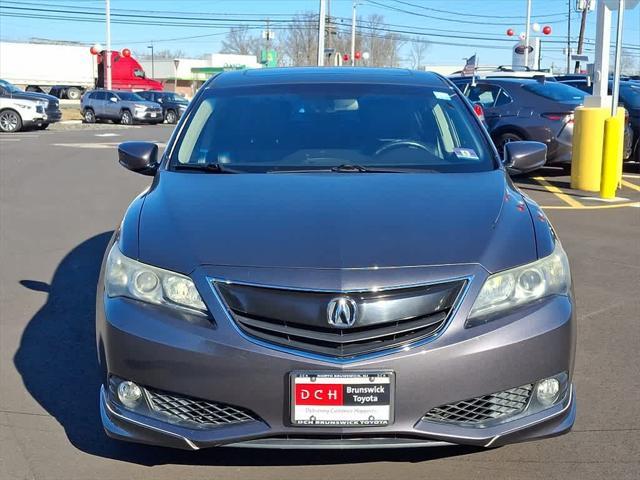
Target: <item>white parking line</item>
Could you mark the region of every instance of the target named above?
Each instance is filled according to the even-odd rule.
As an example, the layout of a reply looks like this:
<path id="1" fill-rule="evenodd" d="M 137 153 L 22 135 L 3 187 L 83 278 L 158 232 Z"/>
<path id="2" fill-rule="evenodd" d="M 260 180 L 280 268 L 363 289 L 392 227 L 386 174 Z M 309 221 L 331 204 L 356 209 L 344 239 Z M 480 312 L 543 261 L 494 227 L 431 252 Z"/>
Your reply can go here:
<path id="1" fill-rule="evenodd" d="M 51 144 L 54 146 L 71 148 L 90 149 L 103 149 L 116 148 L 119 144 L 119 142 L 98 142 L 94 143 L 59 143 Z M 166 143 L 157 143 L 159 148 L 164 148 L 166 145 Z"/>
<path id="2" fill-rule="evenodd" d="M 112 133 L 102 133 L 100 134 L 94 134 L 95 137 L 115 137 L 120 136 L 120 134 Z"/>

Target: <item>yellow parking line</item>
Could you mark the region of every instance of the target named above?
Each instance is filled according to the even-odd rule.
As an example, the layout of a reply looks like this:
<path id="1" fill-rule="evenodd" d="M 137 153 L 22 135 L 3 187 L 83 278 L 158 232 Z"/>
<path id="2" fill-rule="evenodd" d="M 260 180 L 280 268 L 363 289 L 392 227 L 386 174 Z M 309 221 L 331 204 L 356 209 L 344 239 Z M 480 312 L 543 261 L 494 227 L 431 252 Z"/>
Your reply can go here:
<path id="1" fill-rule="evenodd" d="M 637 191 L 640 191 L 640 186 L 636 185 L 635 184 L 630 182 L 623 179 L 621 180 L 621 184 L 627 187 Z"/>
<path id="2" fill-rule="evenodd" d="M 569 208 L 585 208 L 582 204 L 570 196 L 566 194 L 559 188 L 553 185 L 546 180 L 542 177 L 534 177 L 533 179 L 536 181 L 548 191 L 569 205 Z"/>
<path id="3" fill-rule="evenodd" d="M 603 209 L 607 209 L 627 207 L 640 207 L 640 202 L 632 202 L 628 203 L 624 203 L 607 205 L 603 205 L 581 206 L 580 209 L 584 210 Z M 568 206 L 560 206 L 556 205 L 546 206 L 542 205 L 541 208 L 548 210 L 562 210 L 573 209 L 576 207 Z"/>

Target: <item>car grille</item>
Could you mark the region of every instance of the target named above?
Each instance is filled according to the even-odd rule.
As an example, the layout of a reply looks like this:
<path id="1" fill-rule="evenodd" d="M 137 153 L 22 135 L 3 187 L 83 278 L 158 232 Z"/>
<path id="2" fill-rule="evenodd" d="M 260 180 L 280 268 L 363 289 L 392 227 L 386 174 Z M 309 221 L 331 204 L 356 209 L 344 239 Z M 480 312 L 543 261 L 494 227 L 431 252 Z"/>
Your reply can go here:
<path id="1" fill-rule="evenodd" d="M 258 419 L 256 416 L 247 410 L 220 403 L 186 397 L 153 390 L 147 388 L 146 391 L 149 404 L 153 411 L 168 415 L 175 420 L 189 422 L 202 426 L 219 426 L 253 421 Z"/>
<path id="2" fill-rule="evenodd" d="M 347 292 L 308 291 L 220 282 L 214 282 L 214 286 L 220 294 L 237 326 L 248 335 L 272 344 L 333 357 L 348 357 L 406 345 L 434 335 L 445 325 L 465 284 L 463 280 L 439 284 L 379 291 Z M 358 313 L 352 326 L 337 328 L 329 323 L 328 306 L 335 298 L 348 298 Z"/>
<path id="3" fill-rule="evenodd" d="M 519 414 L 526 408 L 534 385 L 529 384 L 507 390 L 434 408 L 425 414 L 423 420 L 470 425 L 476 425 L 489 421 Z"/>

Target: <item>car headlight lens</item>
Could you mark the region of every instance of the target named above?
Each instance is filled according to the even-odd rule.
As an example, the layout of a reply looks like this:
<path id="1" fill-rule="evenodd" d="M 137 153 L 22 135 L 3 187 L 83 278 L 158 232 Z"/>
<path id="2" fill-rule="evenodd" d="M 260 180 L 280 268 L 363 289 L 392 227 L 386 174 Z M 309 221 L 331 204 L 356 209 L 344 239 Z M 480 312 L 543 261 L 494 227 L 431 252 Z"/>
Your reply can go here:
<path id="1" fill-rule="evenodd" d="M 105 291 L 109 297 L 122 296 L 155 304 L 183 308 L 200 313 L 206 313 L 207 309 L 199 294 L 195 285 L 190 278 L 180 274 L 141 263 L 123 255 L 115 243 L 109 252 L 105 269 Z"/>
<path id="2" fill-rule="evenodd" d="M 497 312 L 511 309 L 544 297 L 556 294 L 568 294 L 570 287 L 570 271 L 567 257 L 558 240 L 552 254 L 533 263 L 491 275 L 486 280 L 471 310 L 469 319 L 481 317 Z"/>

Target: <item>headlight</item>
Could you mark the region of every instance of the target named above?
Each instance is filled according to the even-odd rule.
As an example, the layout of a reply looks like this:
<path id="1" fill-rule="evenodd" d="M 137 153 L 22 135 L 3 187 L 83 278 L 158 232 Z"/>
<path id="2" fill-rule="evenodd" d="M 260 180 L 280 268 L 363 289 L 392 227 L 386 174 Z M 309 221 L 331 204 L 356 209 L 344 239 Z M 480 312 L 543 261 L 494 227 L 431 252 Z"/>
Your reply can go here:
<path id="1" fill-rule="evenodd" d="M 207 309 L 199 294 L 195 285 L 191 279 L 183 275 L 141 263 L 125 256 L 121 253 L 115 243 L 108 254 L 105 270 L 105 290 L 109 297 L 123 296 L 146 302 L 173 307 L 179 307 L 200 313 L 206 313 Z"/>
<path id="2" fill-rule="evenodd" d="M 139 110 L 142 111 L 146 110 L 146 106 L 142 105 L 136 105 L 138 104 L 134 105 L 135 110 Z"/>
<path id="3" fill-rule="evenodd" d="M 48 106 L 49 101 L 37 101 L 36 104 L 38 106 L 40 106 L 44 108 L 45 110 Z"/>
<path id="4" fill-rule="evenodd" d="M 558 240 L 552 254 L 544 258 L 523 266 L 491 275 L 486 280 L 471 310 L 470 319 L 480 317 L 497 312 L 511 309 L 547 296 L 557 294 L 566 295 L 570 288 L 570 271 L 567 257 Z"/>

